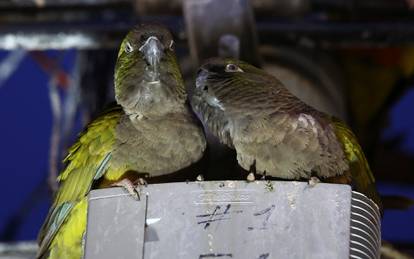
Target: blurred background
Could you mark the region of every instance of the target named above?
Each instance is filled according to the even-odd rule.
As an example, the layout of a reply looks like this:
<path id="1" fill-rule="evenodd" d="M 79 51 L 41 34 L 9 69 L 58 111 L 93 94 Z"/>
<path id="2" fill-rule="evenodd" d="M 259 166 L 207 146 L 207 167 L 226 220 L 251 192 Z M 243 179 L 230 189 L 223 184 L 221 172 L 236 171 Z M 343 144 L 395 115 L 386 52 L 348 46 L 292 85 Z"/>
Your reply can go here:
<path id="1" fill-rule="evenodd" d="M 22 256 L 33 254 L 37 232 L 46 215 L 56 184 L 54 180 L 62 166 L 61 159 L 79 131 L 107 104 L 113 100 L 113 71 L 118 45 L 127 31 L 139 22 L 157 21 L 168 26 L 175 36 L 180 65 L 188 86 L 192 85 L 194 72 L 204 59 L 213 56 L 236 57 L 262 67 L 279 78 L 293 92 L 309 104 L 348 122 L 360 140 L 375 175 L 380 193 L 384 195 L 403 195 L 414 199 L 414 0 L 404 0 L 198 0 L 1 0 L 0 6 L 0 170 L 2 181 L 0 192 L 0 256 Z M 414 255 L 414 208 L 407 210 L 387 210 L 382 221 L 382 237 L 404 253 Z M 13 251 L 17 244 L 19 252 Z"/>

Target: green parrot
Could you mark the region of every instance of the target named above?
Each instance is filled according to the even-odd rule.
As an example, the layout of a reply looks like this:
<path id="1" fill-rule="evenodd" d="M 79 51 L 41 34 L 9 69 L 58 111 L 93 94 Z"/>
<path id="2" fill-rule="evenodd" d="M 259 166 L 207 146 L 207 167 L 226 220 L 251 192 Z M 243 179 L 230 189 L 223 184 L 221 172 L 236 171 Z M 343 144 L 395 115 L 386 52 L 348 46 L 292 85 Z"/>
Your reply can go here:
<path id="1" fill-rule="evenodd" d="M 191 105 L 208 130 L 223 143 L 236 150 L 238 163 L 244 170 L 282 179 L 312 179 L 316 177 L 329 182 L 351 184 L 354 189 L 367 195 L 381 208 L 381 204 L 375 185 L 375 180 L 362 150 L 354 134 L 344 123 L 311 107 L 289 92 L 280 81 L 266 72 L 247 63 L 232 59 L 213 58 L 207 61 L 200 69 L 197 76 L 195 89 L 191 98 Z"/>
<path id="2" fill-rule="evenodd" d="M 149 180 L 180 174 L 185 178 L 189 177 L 188 172 L 194 172 L 191 167 L 201 161 L 206 147 L 206 143 L 203 130 L 193 113 L 188 103 L 184 85 L 174 52 L 174 41 L 169 31 L 160 25 L 151 24 L 134 27 L 127 35 L 121 44 L 115 69 L 114 79 L 116 106 L 109 109 L 88 125 L 75 144 L 71 147 L 65 160 L 67 165 L 58 178 L 60 185 L 46 220 L 39 233 L 39 250 L 36 258 L 83 258 L 83 236 L 86 230 L 87 208 L 87 195 L 91 189 L 113 186 L 123 186 L 127 191 L 136 196 L 140 177 L 147 174 Z M 183 180 L 179 178 L 167 178 L 177 180 Z"/>

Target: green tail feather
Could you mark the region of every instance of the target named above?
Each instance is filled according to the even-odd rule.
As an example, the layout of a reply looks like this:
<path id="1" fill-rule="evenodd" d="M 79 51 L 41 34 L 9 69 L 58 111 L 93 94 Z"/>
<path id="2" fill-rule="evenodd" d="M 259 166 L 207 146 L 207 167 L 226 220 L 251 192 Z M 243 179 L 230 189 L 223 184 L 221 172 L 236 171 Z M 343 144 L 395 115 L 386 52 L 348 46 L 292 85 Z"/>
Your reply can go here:
<path id="1" fill-rule="evenodd" d="M 382 205 L 380 197 L 376 189 L 375 183 L 375 179 L 370 168 L 365 156 L 358 142 L 356 137 L 350 129 L 342 122 L 336 119 L 333 119 L 333 123 L 335 130 L 336 135 L 340 141 L 343 145 L 345 154 L 349 164 L 352 180 L 352 185 L 355 190 L 362 193 L 366 195 L 371 199 L 382 209 Z"/>

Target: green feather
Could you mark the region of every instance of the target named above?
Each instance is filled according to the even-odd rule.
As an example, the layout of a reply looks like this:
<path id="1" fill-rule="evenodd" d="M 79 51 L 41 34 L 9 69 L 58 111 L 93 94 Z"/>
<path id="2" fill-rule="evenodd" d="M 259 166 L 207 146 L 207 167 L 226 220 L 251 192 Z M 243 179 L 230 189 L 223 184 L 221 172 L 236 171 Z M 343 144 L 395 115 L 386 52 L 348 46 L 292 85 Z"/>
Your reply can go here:
<path id="1" fill-rule="evenodd" d="M 352 184 L 355 190 L 362 193 L 366 195 L 370 198 L 380 207 L 382 207 L 380 198 L 375 186 L 375 179 L 360 145 L 359 144 L 356 137 L 353 133 L 345 124 L 338 120 L 334 118 L 333 123 L 335 130 L 336 135 L 340 142 L 342 143 L 346 157 L 349 162 L 350 171 L 352 179 Z"/>
<path id="2" fill-rule="evenodd" d="M 91 123 L 79 137 L 78 141 L 69 149 L 69 152 L 64 161 L 68 163 L 65 169 L 63 170 L 58 179 L 61 185 L 56 194 L 54 202 L 48 216 L 39 233 L 38 239 L 40 244 L 39 255 L 45 253 L 50 243 L 65 221 L 73 207 L 73 204 L 78 202 L 88 194 L 94 181 L 102 177 L 106 170 L 111 157 L 111 153 L 115 140 L 114 134 L 116 126 L 123 112 L 121 108 L 118 106 L 108 110 Z"/>

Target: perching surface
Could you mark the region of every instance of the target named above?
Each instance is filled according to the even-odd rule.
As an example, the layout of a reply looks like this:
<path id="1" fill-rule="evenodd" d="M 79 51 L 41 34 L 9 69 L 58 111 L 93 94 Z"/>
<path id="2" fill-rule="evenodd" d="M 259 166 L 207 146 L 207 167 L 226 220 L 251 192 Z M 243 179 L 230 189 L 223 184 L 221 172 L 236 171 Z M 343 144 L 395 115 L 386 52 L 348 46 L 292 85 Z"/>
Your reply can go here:
<path id="1" fill-rule="evenodd" d="M 99 191 L 94 191 L 89 195 L 88 222 L 86 237 L 86 241 L 87 245 L 85 247 L 84 258 L 96 258 L 103 259 L 126 258 L 143 259 L 143 253 L 144 235 L 145 227 L 146 197 L 138 201 L 127 195 L 122 189 L 116 188 L 112 188 Z"/>
<path id="2" fill-rule="evenodd" d="M 347 185 L 319 184 L 313 187 L 301 182 L 276 182 L 258 181 L 251 183 L 240 181 L 225 181 L 221 182 L 200 182 L 157 184 L 144 187 L 141 201 L 135 201 L 120 188 L 114 188 L 93 191 L 90 196 L 90 204 L 88 230 L 86 244 L 86 259 L 105 258 L 100 255 L 110 255 L 114 258 L 130 258 L 135 253 L 137 259 L 142 252 L 145 259 L 162 258 L 253 258 L 257 259 L 276 258 L 349 258 L 350 215 L 351 189 Z M 140 246 L 144 229 L 143 220 L 145 216 L 145 194 L 148 199 L 146 222 L 144 252 Z M 100 254 L 92 253 L 99 248 Z"/>

